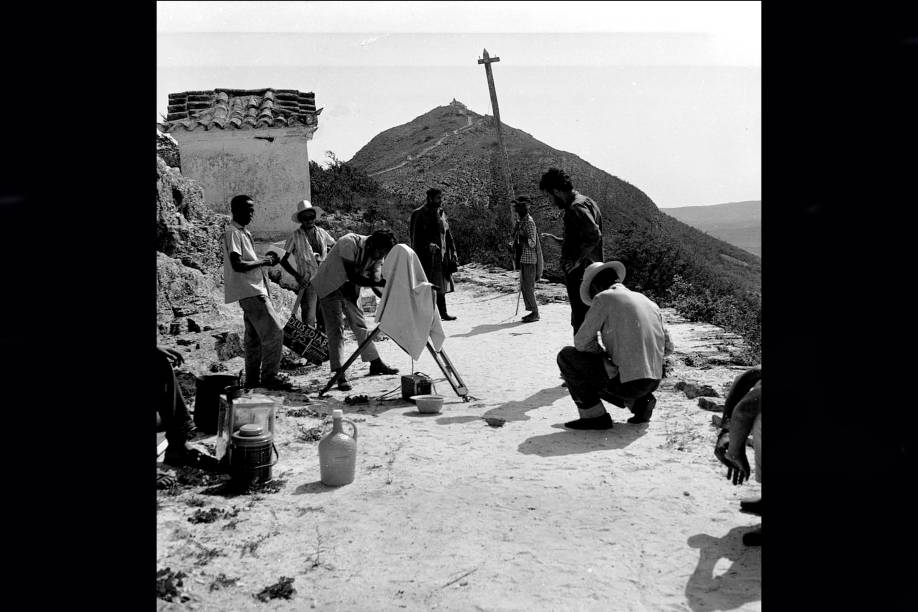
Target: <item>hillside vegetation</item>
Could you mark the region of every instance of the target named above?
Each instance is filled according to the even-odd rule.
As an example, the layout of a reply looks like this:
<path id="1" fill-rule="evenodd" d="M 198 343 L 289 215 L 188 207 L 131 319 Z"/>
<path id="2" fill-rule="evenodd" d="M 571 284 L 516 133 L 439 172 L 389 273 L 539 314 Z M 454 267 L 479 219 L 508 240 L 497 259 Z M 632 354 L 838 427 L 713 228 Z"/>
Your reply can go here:
<path id="1" fill-rule="evenodd" d="M 532 214 L 540 231 L 560 235 L 563 230 L 559 213 L 537 189 L 542 172 L 555 165 L 569 173 L 576 189 L 596 200 L 603 212 L 605 259 L 618 259 L 628 267 L 627 285 L 695 320 L 713 323 L 742 335 L 751 347 L 749 361 L 759 361 L 761 334 L 760 258 L 661 213 L 651 199 L 636 187 L 597 168 L 573 154 L 550 147 L 520 130 L 503 126 L 515 194 L 527 194 L 534 200 Z M 426 190 L 433 185 L 441 189 L 462 263 L 475 262 L 511 266 L 505 247 L 511 226 L 511 216 L 501 187 L 498 145 L 490 117 L 476 114 L 455 101 L 376 136 L 348 162 L 335 159 L 325 167 L 311 165 L 313 199 L 326 209 L 360 213 L 363 233 L 379 226 L 390 226 L 402 240 L 407 240 L 407 220 L 411 210 L 423 203 Z M 559 281 L 562 277 L 558 268 L 559 250 L 552 242 L 545 241 L 546 279 Z"/>

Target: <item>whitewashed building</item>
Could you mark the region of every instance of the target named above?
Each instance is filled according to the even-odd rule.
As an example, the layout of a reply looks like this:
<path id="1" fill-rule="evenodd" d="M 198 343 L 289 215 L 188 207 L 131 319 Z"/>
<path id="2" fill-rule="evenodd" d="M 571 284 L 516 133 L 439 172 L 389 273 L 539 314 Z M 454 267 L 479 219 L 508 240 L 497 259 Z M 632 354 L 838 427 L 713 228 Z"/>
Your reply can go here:
<path id="1" fill-rule="evenodd" d="M 297 225 L 289 219 L 297 201 L 310 198 L 310 182 L 308 144 L 317 128 L 318 117 L 322 109 L 316 109 L 314 92 L 269 88 L 256 90 L 220 89 L 170 94 L 167 119 L 158 127 L 178 142 L 182 174 L 199 182 L 203 187 L 207 204 L 218 213 L 230 214 L 230 199 L 239 194 L 249 195 L 256 201 L 256 214 L 249 228 L 258 240 L 276 240 L 289 234 Z"/>

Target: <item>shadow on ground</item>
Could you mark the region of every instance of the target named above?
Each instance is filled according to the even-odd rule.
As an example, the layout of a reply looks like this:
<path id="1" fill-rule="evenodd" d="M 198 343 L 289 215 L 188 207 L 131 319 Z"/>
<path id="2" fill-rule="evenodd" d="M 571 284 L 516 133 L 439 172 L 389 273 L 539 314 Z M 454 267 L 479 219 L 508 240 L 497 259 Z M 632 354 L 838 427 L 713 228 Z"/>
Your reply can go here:
<path id="1" fill-rule="evenodd" d="M 511 401 L 491 409 L 484 413 L 483 417 L 495 417 L 504 419 L 506 421 L 518 421 L 529 420 L 525 413 L 529 411 L 553 404 L 557 400 L 568 395 L 567 389 L 563 388 L 558 385 L 540 390 L 529 397 L 518 401 Z"/>
<path id="2" fill-rule="evenodd" d="M 579 454 L 597 451 L 621 449 L 629 445 L 647 431 L 646 425 L 641 426 L 625 425 L 616 425 L 613 429 L 605 430 L 589 430 L 583 431 L 563 429 L 559 432 L 532 437 L 522 442 L 518 448 L 519 452 L 526 454 L 534 454 L 545 457 Z"/>
<path id="3" fill-rule="evenodd" d="M 477 325 L 468 332 L 464 334 L 459 334 L 451 335 L 450 338 L 465 338 L 488 333 L 499 330 L 515 327 L 527 324 L 520 321 L 515 321 L 513 322 Z"/>
<path id="4" fill-rule="evenodd" d="M 685 591 L 688 604 L 694 612 L 708 612 L 716 610 L 730 610 L 735 609 L 747 603 L 761 600 L 761 549 L 757 547 L 747 547 L 742 542 L 742 535 L 755 528 L 748 526 L 734 527 L 726 534 L 719 538 L 706 534 L 697 534 L 690 537 L 687 542 L 690 547 L 699 549 L 699 558 L 698 563 L 686 586 Z M 715 576 L 715 567 L 722 557 L 732 562 L 729 568 Z"/>
<path id="5" fill-rule="evenodd" d="M 466 416 L 444 417 L 436 420 L 437 424 L 446 425 L 457 424 L 461 424 L 468 423 L 481 420 L 483 418 L 476 416 L 468 415 Z"/>
<path id="6" fill-rule="evenodd" d="M 298 486 L 293 492 L 294 495 L 311 494 L 321 493 L 331 491 L 338 487 L 327 486 L 320 481 L 315 481 Z"/>

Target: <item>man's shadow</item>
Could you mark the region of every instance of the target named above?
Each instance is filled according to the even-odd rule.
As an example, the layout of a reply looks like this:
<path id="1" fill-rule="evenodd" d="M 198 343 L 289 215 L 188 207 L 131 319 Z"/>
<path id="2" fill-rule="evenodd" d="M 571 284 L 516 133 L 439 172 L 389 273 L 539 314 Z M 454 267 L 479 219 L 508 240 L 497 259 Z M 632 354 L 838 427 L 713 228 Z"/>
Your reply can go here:
<path id="1" fill-rule="evenodd" d="M 462 334 L 451 335 L 450 338 L 461 338 L 472 337 L 477 335 L 489 333 L 497 330 L 510 328 L 527 324 L 520 321 L 513 321 L 515 322 L 488 324 L 485 324 L 476 326 L 466 333 Z"/>
<path id="2" fill-rule="evenodd" d="M 534 436 L 522 442 L 518 447 L 518 451 L 524 454 L 534 454 L 544 457 L 560 456 L 574 454 L 579 454 L 596 451 L 621 449 L 627 446 L 647 431 L 647 425 L 616 424 L 614 428 L 606 430 L 571 430 L 565 429 L 556 433 Z"/>
<path id="3" fill-rule="evenodd" d="M 491 409 L 482 415 L 484 417 L 496 417 L 504 419 L 506 421 L 516 421 L 529 420 L 525 413 L 532 410 L 553 404 L 557 400 L 568 395 L 567 389 L 555 384 L 554 386 L 540 390 L 529 397 L 518 401 L 511 401 Z"/>
<path id="4" fill-rule="evenodd" d="M 748 547 L 742 543 L 742 535 L 754 528 L 748 526 L 734 527 L 725 535 L 719 538 L 704 534 L 697 534 L 689 538 L 687 542 L 690 547 L 699 549 L 699 558 L 698 563 L 685 588 L 685 593 L 689 606 L 695 612 L 704 612 L 735 609 L 747 603 L 761 600 L 761 549 L 757 547 Z M 716 576 L 714 574 L 715 566 L 722 557 L 727 559 L 733 563 L 727 570 Z"/>

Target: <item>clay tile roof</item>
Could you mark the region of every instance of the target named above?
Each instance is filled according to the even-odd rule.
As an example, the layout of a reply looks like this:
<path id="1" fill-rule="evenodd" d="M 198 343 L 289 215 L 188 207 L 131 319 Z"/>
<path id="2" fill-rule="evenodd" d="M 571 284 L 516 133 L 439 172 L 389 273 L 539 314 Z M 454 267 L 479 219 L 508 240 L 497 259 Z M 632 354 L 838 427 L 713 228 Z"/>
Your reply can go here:
<path id="1" fill-rule="evenodd" d="M 177 130 L 218 129 L 255 129 L 301 125 L 315 126 L 322 109 L 316 109 L 314 93 L 288 89 L 271 89 L 249 90 L 221 88 L 209 91 L 190 91 L 168 94 L 168 114 L 165 121 L 158 125 L 163 132 L 173 132 Z"/>

